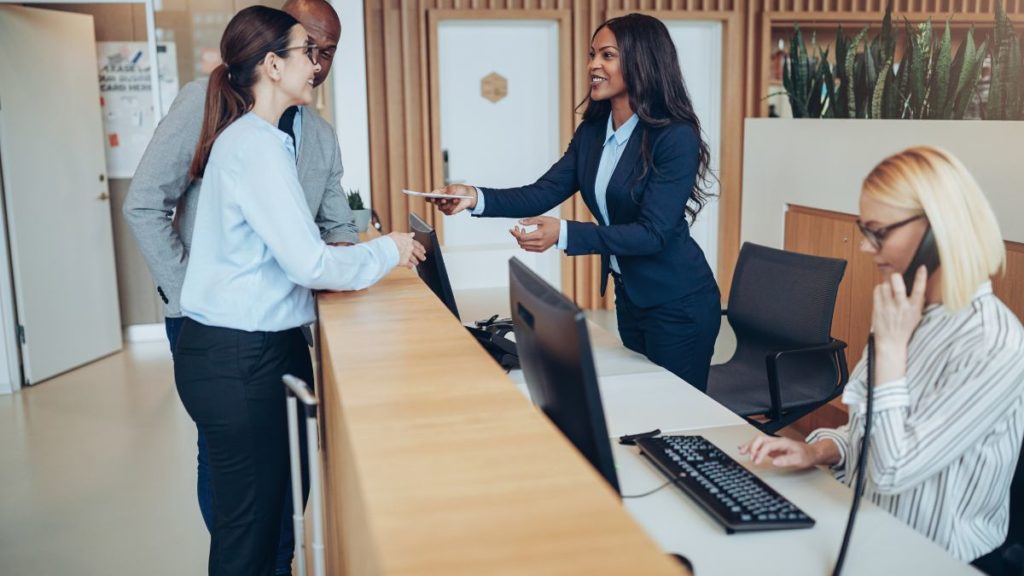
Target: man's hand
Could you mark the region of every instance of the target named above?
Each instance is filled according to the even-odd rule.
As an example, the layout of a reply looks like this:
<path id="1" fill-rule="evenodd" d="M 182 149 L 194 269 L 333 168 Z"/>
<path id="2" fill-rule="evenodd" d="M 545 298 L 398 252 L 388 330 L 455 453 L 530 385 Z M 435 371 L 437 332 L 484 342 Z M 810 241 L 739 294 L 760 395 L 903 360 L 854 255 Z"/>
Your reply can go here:
<path id="1" fill-rule="evenodd" d="M 428 198 L 427 201 L 433 204 L 446 215 L 451 216 L 456 214 L 464 210 L 471 210 L 475 208 L 477 203 L 477 192 L 475 187 L 461 184 L 451 184 L 446 186 L 432 191 L 433 193 L 455 195 L 469 196 L 472 198 L 458 198 L 444 199 Z"/>
<path id="2" fill-rule="evenodd" d="M 537 216 L 539 217 L 526 218 L 519 221 L 520 226 L 537 225 L 535 231 L 529 232 L 519 226 L 515 226 L 510 232 L 516 239 L 522 249 L 531 252 L 543 252 L 558 242 L 560 231 L 560 220 L 549 216 Z"/>

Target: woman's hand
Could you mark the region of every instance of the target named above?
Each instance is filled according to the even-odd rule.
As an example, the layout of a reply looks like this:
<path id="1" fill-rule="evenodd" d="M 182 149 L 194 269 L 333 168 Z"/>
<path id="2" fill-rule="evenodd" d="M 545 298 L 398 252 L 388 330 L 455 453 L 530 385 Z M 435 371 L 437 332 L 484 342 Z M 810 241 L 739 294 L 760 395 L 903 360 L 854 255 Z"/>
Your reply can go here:
<path id="1" fill-rule="evenodd" d="M 770 458 L 773 466 L 800 469 L 810 468 L 818 464 L 835 463 L 824 460 L 817 447 L 822 442 L 817 442 L 812 446 L 804 442 L 782 437 L 760 436 L 739 447 L 739 453 L 748 455 L 755 464 L 760 464 L 766 459 Z M 834 461 L 838 462 L 838 451 Z"/>
<path id="2" fill-rule="evenodd" d="M 543 252 L 558 242 L 560 231 L 560 220 L 549 216 L 540 216 L 520 220 L 519 224 L 523 226 L 536 225 L 535 231 L 529 232 L 519 226 L 515 226 L 510 232 L 516 239 L 522 249 L 531 252 Z"/>
<path id="3" fill-rule="evenodd" d="M 895 273 L 886 281 L 875 287 L 873 303 L 872 330 L 875 335 L 876 344 L 906 348 L 912 335 L 921 319 L 928 277 L 925 266 L 921 266 L 916 272 L 913 288 L 909 298 L 906 294 L 906 288 L 902 275 Z"/>
<path id="4" fill-rule="evenodd" d="M 419 263 L 425 259 L 425 249 L 420 243 L 413 239 L 413 233 L 393 232 L 386 236 L 395 242 L 399 252 L 399 261 L 398 265 L 412 269 Z"/>
<path id="5" fill-rule="evenodd" d="M 927 281 L 927 269 L 922 265 L 916 273 L 912 292 L 908 298 L 902 275 L 894 273 L 888 280 L 875 287 L 873 298 L 872 330 L 875 341 L 875 384 L 882 384 L 894 381 L 904 377 L 906 373 L 907 353 L 909 342 L 922 317 Z"/>
<path id="6" fill-rule="evenodd" d="M 461 184 L 450 184 L 446 186 L 432 191 L 433 193 L 468 196 L 472 198 L 458 198 L 444 199 L 428 198 L 427 201 L 434 204 L 446 215 L 451 216 L 468 209 L 471 210 L 476 207 L 477 199 L 477 191 L 475 187 Z"/>

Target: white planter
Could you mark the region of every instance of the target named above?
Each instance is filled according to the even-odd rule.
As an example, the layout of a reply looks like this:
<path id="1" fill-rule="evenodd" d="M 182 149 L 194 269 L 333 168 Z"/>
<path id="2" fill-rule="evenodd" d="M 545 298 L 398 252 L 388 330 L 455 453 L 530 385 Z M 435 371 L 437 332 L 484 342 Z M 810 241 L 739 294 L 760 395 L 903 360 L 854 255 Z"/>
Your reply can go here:
<path id="1" fill-rule="evenodd" d="M 862 180 L 876 164 L 889 155 L 912 146 L 929 145 L 947 149 L 961 160 L 976 178 L 994 208 L 1005 239 L 1024 243 L 1024 122 L 992 121 L 771 119 L 746 119 L 744 139 L 741 240 L 782 248 L 784 235 L 784 216 L 788 203 L 852 214 L 859 213 L 858 198 Z"/>
<path id="2" fill-rule="evenodd" d="M 361 233 L 366 232 L 371 219 L 371 210 L 367 209 L 360 210 L 351 210 L 354 216 L 354 220 L 358 230 Z"/>

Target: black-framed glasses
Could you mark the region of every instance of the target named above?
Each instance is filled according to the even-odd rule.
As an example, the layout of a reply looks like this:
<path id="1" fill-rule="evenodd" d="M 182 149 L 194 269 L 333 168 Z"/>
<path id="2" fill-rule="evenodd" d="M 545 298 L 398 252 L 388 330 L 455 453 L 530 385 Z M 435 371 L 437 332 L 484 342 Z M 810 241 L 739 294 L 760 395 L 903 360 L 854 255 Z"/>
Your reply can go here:
<path id="1" fill-rule="evenodd" d="M 319 60 L 320 50 L 319 46 L 313 43 L 308 43 L 303 45 L 285 48 L 277 53 L 295 50 L 303 50 L 305 54 L 312 64 L 317 65 Z"/>
<path id="2" fill-rule="evenodd" d="M 926 217 L 926 214 L 919 214 L 898 222 L 877 228 L 869 228 L 858 218 L 856 221 L 857 226 L 864 237 L 875 250 L 881 250 L 883 242 L 888 235 L 894 230 L 907 224 Z"/>

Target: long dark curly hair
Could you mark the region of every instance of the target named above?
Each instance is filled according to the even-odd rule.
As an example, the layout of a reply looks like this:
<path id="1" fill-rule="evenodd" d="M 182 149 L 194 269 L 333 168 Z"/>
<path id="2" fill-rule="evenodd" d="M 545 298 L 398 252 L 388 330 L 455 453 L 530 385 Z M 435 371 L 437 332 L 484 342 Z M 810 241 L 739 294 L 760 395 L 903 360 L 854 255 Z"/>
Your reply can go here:
<path id="1" fill-rule="evenodd" d="M 664 23 L 654 17 L 635 13 L 605 21 L 596 29 L 592 38 L 606 26 L 615 36 L 620 55 L 623 78 L 626 84 L 630 105 L 642 123 L 654 127 L 664 127 L 676 121 L 691 126 L 699 141 L 699 153 L 697 177 L 686 203 L 686 213 L 692 223 L 711 196 L 710 187 L 714 177 L 709 167 L 710 159 L 709 148 L 696 115 L 680 69 L 676 48 Z M 584 108 L 582 120 L 603 119 L 611 112 L 611 100 L 592 100 L 588 94 L 576 109 Z M 654 168 L 647 131 L 643 130 L 641 146 L 642 167 L 640 179 Z"/>

